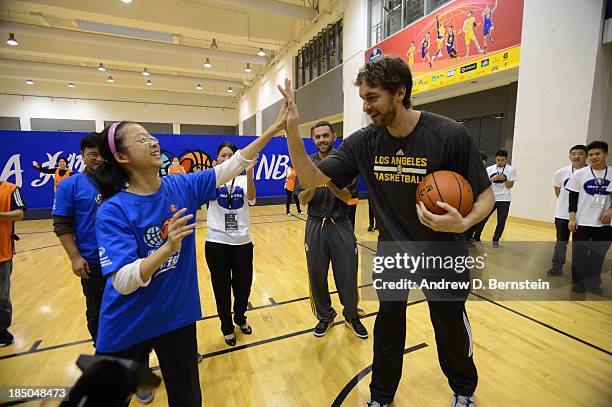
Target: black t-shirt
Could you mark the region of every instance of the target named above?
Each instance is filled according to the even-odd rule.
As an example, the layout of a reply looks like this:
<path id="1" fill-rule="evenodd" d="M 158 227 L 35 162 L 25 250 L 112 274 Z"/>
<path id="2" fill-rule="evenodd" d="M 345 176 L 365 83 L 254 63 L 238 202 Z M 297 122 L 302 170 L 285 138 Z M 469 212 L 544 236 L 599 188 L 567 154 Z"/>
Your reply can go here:
<path id="1" fill-rule="evenodd" d="M 368 191 L 369 201 L 375 212 L 380 231 L 379 241 L 450 241 L 463 240 L 463 234 L 436 232 L 420 223 L 416 211 L 416 188 L 426 174 L 440 170 L 449 170 L 459 173 L 467 179 L 474 192 L 474 199 L 491 185 L 490 181 L 480 159 L 480 155 L 472 139 L 463 125 L 451 119 L 428 112 L 421 112 L 420 118 L 414 130 L 408 135 L 400 139 L 391 136 L 385 128 L 379 128 L 372 124 L 355 132 L 343 142 L 335 154 L 318 163 L 318 168 L 332 180 L 340 189 L 348 184 L 360 173 Z"/>
<path id="2" fill-rule="evenodd" d="M 347 204 L 343 201 L 339 199 L 328 189 L 326 185 L 321 185 L 316 188 L 314 197 L 308 204 L 308 210 L 307 212 L 309 217 L 322 218 L 326 217 L 339 218 L 348 216 L 349 209 Z M 346 187 L 351 192 L 352 196 L 357 196 L 358 190 L 357 192 L 358 184 L 355 176 Z M 309 156 L 316 166 L 321 160 L 318 152 Z M 304 190 L 300 187 L 298 178 L 296 178 L 295 191 L 300 192 Z"/>

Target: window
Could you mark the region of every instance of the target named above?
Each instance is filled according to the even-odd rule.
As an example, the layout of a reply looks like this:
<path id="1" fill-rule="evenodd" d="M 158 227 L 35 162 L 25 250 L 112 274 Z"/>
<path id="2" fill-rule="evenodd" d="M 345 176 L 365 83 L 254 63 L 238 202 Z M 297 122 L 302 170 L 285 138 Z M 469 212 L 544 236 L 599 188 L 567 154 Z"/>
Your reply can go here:
<path id="1" fill-rule="evenodd" d="M 431 13 L 452 0 L 368 0 L 369 4 L 369 44 L 372 46 L 380 42 L 421 18 Z"/>
<path id="2" fill-rule="evenodd" d="M 296 88 L 300 87 L 322 75 L 342 63 L 342 20 L 329 25 L 300 49 L 295 59 L 295 80 Z"/>

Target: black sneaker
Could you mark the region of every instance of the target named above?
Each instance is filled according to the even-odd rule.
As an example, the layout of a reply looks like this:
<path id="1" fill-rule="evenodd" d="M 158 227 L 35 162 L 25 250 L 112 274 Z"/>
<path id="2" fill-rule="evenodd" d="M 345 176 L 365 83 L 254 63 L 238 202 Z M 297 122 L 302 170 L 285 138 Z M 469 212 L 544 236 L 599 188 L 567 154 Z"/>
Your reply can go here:
<path id="1" fill-rule="evenodd" d="M 369 227 L 367 229 L 368 232 L 370 232 L 374 230 L 374 226 L 373 225 L 369 225 Z"/>
<path id="2" fill-rule="evenodd" d="M 345 325 L 353 331 L 356 336 L 362 339 L 364 339 L 368 338 L 368 332 L 364 325 L 361 323 L 359 318 L 356 318 L 349 321 L 350 320 L 345 320 Z"/>
<path id="3" fill-rule="evenodd" d="M 452 399 L 451 402 L 451 407 L 473 407 L 475 406 L 475 402 L 472 396 L 466 396 L 454 394 Z"/>
<path id="4" fill-rule="evenodd" d="M 579 283 L 572 285 L 572 291 L 576 293 L 585 293 L 586 290 L 583 284 Z"/>
<path id="5" fill-rule="evenodd" d="M 587 292 L 599 295 L 601 295 L 603 294 L 603 290 L 601 287 L 597 286 L 593 287 L 590 287 L 586 288 L 586 290 Z"/>
<path id="6" fill-rule="evenodd" d="M 4 347 L 9 345 L 13 343 L 14 342 L 14 338 L 12 334 L 7 330 L 4 330 L 0 332 L 0 347 Z"/>
<path id="7" fill-rule="evenodd" d="M 553 267 L 554 268 L 549 269 L 546 274 L 548 276 L 555 277 L 560 276 L 563 274 L 563 270 L 561 269 L 557 269 Z"/>
<path id="8" fill-rule="evenodd" d="M 369 400 L 364 407 L 388 407 L 391 405 L 389 404 L 382 404 L 376 401 L 375 401 Z"/>
<path id="9" fill-rule="evenodd" d="M 494 248 L 498 248 L 500 247 L 499 242 L 498 240 L 493 240 L 492 243 L 492 247 Z"/>
<path id="10" fill-rule="evenodd" d="M 334 322 L 335 321 L 331 320 L 327 322 L 323 321 L 319 321 L 319 322 L 315 327 L 313 331 L 313 334 L 317 337 L 321 337 L 325 335 L 333 325 Z"/>
<path id="11" fill-rule="evenodd" d="M 481 238 L 479 237 L 474 237 L 470 239 L 471 242 L 476 243 L 481 243 Z"/>
<path id="12" fill-rule="evenodd" d="M 234 334 L 229 334 L 231 335 L 225 335 L 224 338 L 225 343 L 229 346 L 233 346 L 232 347 L 236 345 L 236 338 Z"/>

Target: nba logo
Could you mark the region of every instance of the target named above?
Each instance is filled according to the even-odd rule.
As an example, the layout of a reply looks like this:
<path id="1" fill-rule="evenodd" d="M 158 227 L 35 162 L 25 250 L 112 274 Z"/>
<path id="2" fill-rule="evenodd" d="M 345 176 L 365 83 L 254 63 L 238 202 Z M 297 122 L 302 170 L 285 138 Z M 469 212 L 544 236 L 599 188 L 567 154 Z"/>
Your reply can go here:
<path id="1" fill-rule="evenodd" d="M 380 56 L 382 56 L 382 51 L 380 48 L 376 48 L 372 50 L 370 56 L 369 55 L 369 60 L 372 60 Z"/>

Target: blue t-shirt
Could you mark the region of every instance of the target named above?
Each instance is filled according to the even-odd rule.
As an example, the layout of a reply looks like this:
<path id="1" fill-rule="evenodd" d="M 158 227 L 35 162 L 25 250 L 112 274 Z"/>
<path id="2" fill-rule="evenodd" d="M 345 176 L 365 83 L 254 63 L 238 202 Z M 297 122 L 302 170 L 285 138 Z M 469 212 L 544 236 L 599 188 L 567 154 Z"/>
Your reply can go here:
<path id="1" fill-rule="evenodd" d="M 124 295 L 116 291 L 109 277 L 105 288 L 102 302 L 97 343 L 97 350 L 101 352 L 115 352 L 182 327 L 201 319 L 201 309 L 196 268 L 195 233 L 183 238 L 181 250 L 173 255 L 156 271 L 147 287 L 142 287 L 130 294 Z M 123 190 L 101 205 L 97 213 L 96 226 L 102 275 L 109 275 L 140 258 L 144 258 L 164 244 L 167 238 L 167 225 L 174 212 L 187 207 L 187 214 L 195 214 L 197 209 L 206 202 L 217 199 L 215 170 L 211 169 L 202 172 L 162 177 L 162 185 L 156 193 L 146 196 L 136 195 Z"/>
<path id="2" fill-rule="evenodd" d="M 57 216 L 71 217 L 74 218 L 74 226 L 75 242 L 80 254 L 87 262 L 99 264 L 98 251 L 98 247 L 95 230 L 95 220 L 96 212 L 101 201 L 101 196 L 96 186 L 93 177 L 84 173 L 80 173 L 66 179 L 58 185 L 53 204 L 52 215 Z"/>

